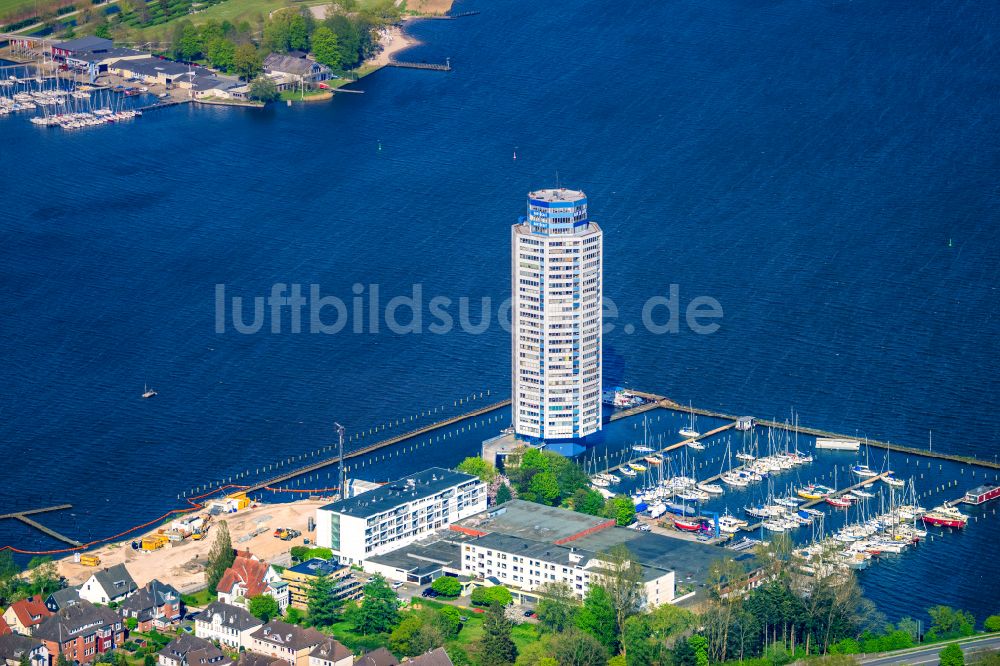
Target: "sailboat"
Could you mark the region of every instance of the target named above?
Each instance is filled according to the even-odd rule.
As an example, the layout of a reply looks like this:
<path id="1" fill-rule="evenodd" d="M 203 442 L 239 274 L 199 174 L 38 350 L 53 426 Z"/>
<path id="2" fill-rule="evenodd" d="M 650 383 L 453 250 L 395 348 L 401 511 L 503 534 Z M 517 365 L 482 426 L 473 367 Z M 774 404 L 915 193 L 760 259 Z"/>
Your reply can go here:
<path id="1" fill-rule="evenodd" d="M 144 400 L 152 397 L 158 395 L 158 392 L 152 388 L 144 385 L 144 391 L 141 396 Z"/>
<path id="2" fill-rule="evenodd" d="M 869 478 L 878 476 L 878 472 L 871 469 L 868 463 L 868 450 L 867 439 L 866 442 L 866 458 L 865 463 L 857 463 L 852 468 L 852 472 L 856 475 L 863 478 Z"/>
<path id="3" fill-rule="evenodd" d="M 678 431 L 679 434 L 687 438 L 692 438 L 699 437 L 700 433 L 695 428 L 695 416 L 690 400 L 689 402 L 689 425 L 682 428 Z"/>

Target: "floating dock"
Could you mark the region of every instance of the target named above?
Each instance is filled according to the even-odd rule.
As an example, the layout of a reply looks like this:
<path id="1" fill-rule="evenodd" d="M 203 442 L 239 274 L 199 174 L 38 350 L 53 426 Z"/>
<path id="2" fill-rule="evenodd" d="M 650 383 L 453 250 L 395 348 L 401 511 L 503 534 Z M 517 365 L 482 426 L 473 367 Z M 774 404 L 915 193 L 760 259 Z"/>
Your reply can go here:
<path id="1" fill-rule="evenodd" d="M 0 515 L 0 520 L 7 519 L 16 519 L 38 530 L 55 539 L 76 547 L 82 546 L 81 542 L 77 541 L 41 524 L 28 516 L 54 511 L 70 509 L 73 505 L 67 504 L 59 505 L 11 513 Z"/>

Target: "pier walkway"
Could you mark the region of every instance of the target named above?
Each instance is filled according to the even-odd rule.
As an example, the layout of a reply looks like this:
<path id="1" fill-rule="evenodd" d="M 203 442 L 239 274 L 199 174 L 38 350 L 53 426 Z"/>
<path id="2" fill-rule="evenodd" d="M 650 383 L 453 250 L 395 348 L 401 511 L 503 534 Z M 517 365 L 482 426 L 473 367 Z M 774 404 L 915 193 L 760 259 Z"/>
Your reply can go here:
<path id="1" fill-rule="evenodd" d="M 953 454 L 945 453 L 869 439 L 868 444 L 870 448 L 885 449 L 910 455 L 943 460 L 1000 471 L 1000 462 Z M 738 416 L 681 404 L 663 396 L 637 391 L 631 392 L 648 400 L 657 401 L 659 406 L 666 409 L 733 421 L 738 420 Z M 856 437 L 809 427 L 764 419 L 755 418 L 755 423 L 761 426 L 789 431 L 817 437 L 840 439 L 855 439 Z"/>
<path id="2" fill-rule="evenodd" d="M 883 474 L 876 476 L 867 478 L 851 486 L 840 489 L 827 496 L 831 498 L 838 498 L 853 490 L 858 489 L 882 480 L 886 476 Z M 811 508 L 826 502 L 826 497 L 820 499 L 810 500 L 798 506 L 798 510 Z M 744 527 L 743 530 L 752 532 L 761 529 L 763 521 Z"/>
<path id="3" fill-rule="evenodd" d="M 473 418 L 510 405 L 512 400 L 506 399 L 483 407 L 478 409 L 445 419 L 350 451 L 345 451 L 344 456 L 345 460 L 362 456 L 373 452 L 454 424 L 469 418 Z M 245 492 L 249 493 L 262 490 L 292 479 L 340 462 L 340 456 L 333 456 L 305 466 L 300 467 L 251 486 L 245 487 Z"/>
<path id="4" fill-rule="evenodd" d="M 11 513 L 0 515 L 0 520 L 7 519 L 16 519 L 38 530 L 55 539 L 76 547 L 82 546 L 81 542 L 77 541 L 41 524 L 28 516 L 53 511 L 70 509 L 73 505 L 67 504 L 59 505 Z"/>
<path id="5" fill-rule="evenodd" d="M 401 68 L 421 69 L 425 70 L 446 71 L 451 71 L 450 58 L 444 64 L 436 63 L 412 62 L 400 61 L 393 59 L 388 62 L 386 66 Z"/>

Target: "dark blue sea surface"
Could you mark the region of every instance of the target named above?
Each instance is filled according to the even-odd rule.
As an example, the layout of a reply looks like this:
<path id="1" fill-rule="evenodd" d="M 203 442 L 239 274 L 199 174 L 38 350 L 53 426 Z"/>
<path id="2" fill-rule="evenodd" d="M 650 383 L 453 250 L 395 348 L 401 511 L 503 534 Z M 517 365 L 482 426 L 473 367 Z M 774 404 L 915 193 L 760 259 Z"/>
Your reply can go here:
<path id="1" fill-rule="evenodd" d="M 409 60 L 452 61 L 453 72 L 383 69 L 329 103 L 251 110 L 190 106 L 154 111 L 133 122 L 69 133 L 32 126 L 22 114 L 0 118 L 0 440 L 7 467 L 0 504 L 13 510 L 68 501 L 74 508 L 44 521 L 82 540 L 108 535 L 181 505 L 179 494 L 330 446 L 336 420 L 353 435 L 392 422 L 366 441 L 506 396 L 510 388 L 510 335 L 496 324 L 497 308 L 510 291 L 510 226 L 523 214 L 527 190 L 559 183 L 584 189 L 605 232 L 605 292 L 619 310 L 606 342 L 606 381 L 650 390 L 705 407 L 783 419 L 795 408 L 803 424 L 922 447 L 932 430 L 935 449 L 994 459 L 997 449 L 1000 234 L 1000 6 L 989 2 L 733 1 L 535 3 L 464 0 L 457 7 L 483 13 L 459 20 L 415 22 L 409 31 L 424 43 L 403 55 Z M 974 610 L 980 618 L 1000 609 L 1000 584 L 990 563 L 1000 528 L 991 507 L 962 534 L 949 534 L 861 575 L 867 592 L 894 618 L 942 601 Z M 252 320 L 252 298 L 268 296 L 275 283 L 314 284 L 354 308 L 352 285 L 363 285 L 362 305 L 378 283 L 382 305 L 420 284 L 425 305 L 423 334 L 371 333 L 367 311 L 338 334 L 292 333 L 286 310 L 277 333 L 242 334 L 216 331 L 216 284 L 245 299 L 244 321 Z M 480 426 L 359 468 L 380 480 L 433 463 L 454 464 L 507 421 L 484 416 Z M 433 334 L 428 301 L 446 295 L 456 324 L 460 297 L 472 299 L 470 323 L 481 322 L 480 299 L 491 298 L 491 323 L 483 333 Z M 643 304 L 678 284 L 679 332 L 654 335 L 642 325 Z M 718 332 L 700 336 L 686 326 L 683 310 L 698 296 L 714 297 L 725 311 Z M 3 521 L 0 542 L 38 551 L 60 545 L 13 521 Z M 152 400 L 139 399 L 145 383 L 161 392 Z M 975 483 L 955 468 L 960 490 Z"/>

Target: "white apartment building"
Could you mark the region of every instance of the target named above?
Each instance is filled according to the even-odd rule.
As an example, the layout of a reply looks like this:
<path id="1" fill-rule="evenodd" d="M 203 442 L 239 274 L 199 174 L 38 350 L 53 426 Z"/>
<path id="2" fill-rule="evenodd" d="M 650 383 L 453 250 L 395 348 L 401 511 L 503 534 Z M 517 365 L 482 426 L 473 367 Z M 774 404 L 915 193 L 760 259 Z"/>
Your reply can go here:
<path id="1" fill-rule="evenodd" d="M 208 605 L 195 619 L 195 633 L 196 637 L 218 642 L 235 650 L 249 649 L 251 645 L 251 635 L 263 626 L 263 622 L 243 608 L 216 601 Z"/>
<path id="2" fill-rule="evenodd" d="M 582 192 L 564 189 L 540 189 L 528 194 L 528 214 L 512 227 L 512 353 L 513 421 L 516 434 L 532 441 L 578 439 L 599 431 L 601 427 L 602 354 L 602 229 L 588 218 L 586 195 Z"/>
<path id="3" fill-rule="evenodd" d="M 493 533 L 462 545 L 462 574 L 483 580 L 493 578 L 507 587 L 529 593 L 534 592 L 547 583 L 564 583 L 579 597 L 583 599 L 592 583 L 599 583 L 604 564 L 597 555 L 589 551 L 501 534 Z M 643 578 L 645 605 L 649 607 L 673 602 L 675 595 L 675 571 L 643 564 Z"/>
<path id="4" fill-rule="evenodd" d="M 477 477 L 435 467 L 403 478 L 357 496 L 338 501 L 317 509 L 316 544 L 331 549 L 343 564 L 361 564 L 368 558 L 384 554 L 409 544 L 432 531 L 449 527 L 453 522 L 487 510 L 487 487 Z"/>

